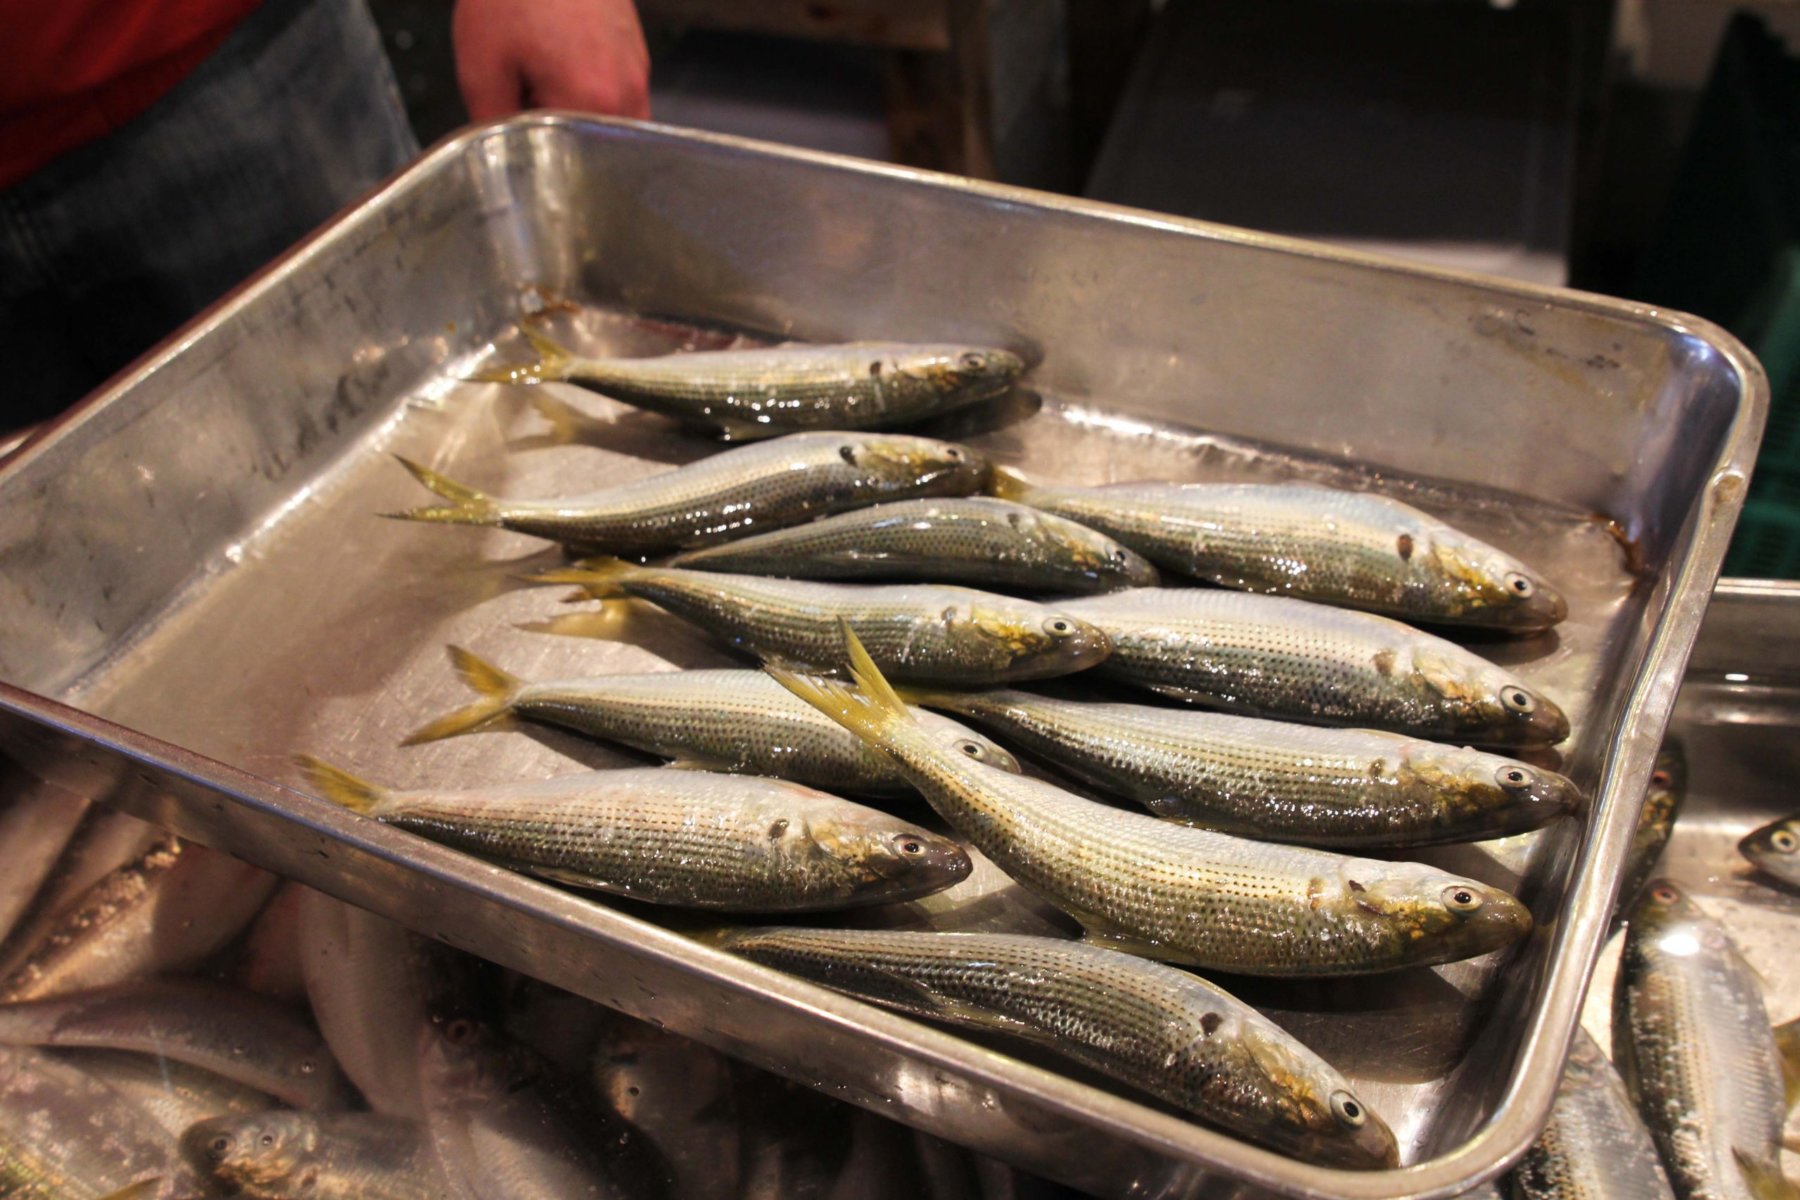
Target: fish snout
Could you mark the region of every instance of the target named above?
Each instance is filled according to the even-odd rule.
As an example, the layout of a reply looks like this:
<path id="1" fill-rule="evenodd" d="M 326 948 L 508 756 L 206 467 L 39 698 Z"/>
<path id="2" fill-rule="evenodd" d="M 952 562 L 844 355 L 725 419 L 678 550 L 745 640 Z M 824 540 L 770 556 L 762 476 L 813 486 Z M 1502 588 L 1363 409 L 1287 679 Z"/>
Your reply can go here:
<path id="1" fill-rule="evenodd" d="M 1502 890 L 1468 881 L 1445 886 L 1442 893 L 1444 906 L 1461 920 L 1451 935 L 1460 952 L 1458 957 L 1475 957 L 1507 946 L 1527 935 L 1534 925 L 1529 909 L 1512 895 Z"/>
<path id="2" fill-rule="evenodd" d="M 1567 777 L 1555 772 L 1535 768 L 1507 767 L 1501 769 L 1503 787 L 1507 786 L 1506 773 L 1510 771 L 1524 770 L 1529 780 L 1521 789 L 1508 788 L 1520 806 L 1532 810 L 1539 825 L 1557 817 L 1577 813 L 1585 806 L 1585 797 L 1575 783 Z"/>
<path id="3" fill-rule="evenodd" d="M 972 861 L 964 848 L 952 838 L 916 829 L 903 829 L 889 837 L 884 853 L 872 857 L 875 872 L 881 878 L 883 891 L 891 891 L 890 883 L 902 883 L 908 886 L 893 899 L 914 898 L 935 893 L 960 883 L 972 873 Z"/>
<path id="4" fill-rule="evenodd" d="M 1099 627 L 1081 619 L 1063 614 L 1059 614 L 1046 623 L 1046 628 L 1055 640 L 1053 652 L 1069 671 L 1081 670 L 1097 665 L 1110 656 L 1114 647 L 1110 637 Z"/>

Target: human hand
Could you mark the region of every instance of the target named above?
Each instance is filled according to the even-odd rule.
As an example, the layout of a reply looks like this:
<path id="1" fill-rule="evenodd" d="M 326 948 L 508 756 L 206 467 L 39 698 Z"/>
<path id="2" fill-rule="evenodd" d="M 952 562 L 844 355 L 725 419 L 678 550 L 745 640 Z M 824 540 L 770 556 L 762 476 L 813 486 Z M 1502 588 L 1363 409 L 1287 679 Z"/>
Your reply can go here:
<path id="1" fill-rule="evenodd" d="M 488 120 L 532 107 L 565 108 L 610 115 L 649 117 L 649 55 L 632 0 L 457 0 L 452 28 L 458 82 L 472 120 Z"/>

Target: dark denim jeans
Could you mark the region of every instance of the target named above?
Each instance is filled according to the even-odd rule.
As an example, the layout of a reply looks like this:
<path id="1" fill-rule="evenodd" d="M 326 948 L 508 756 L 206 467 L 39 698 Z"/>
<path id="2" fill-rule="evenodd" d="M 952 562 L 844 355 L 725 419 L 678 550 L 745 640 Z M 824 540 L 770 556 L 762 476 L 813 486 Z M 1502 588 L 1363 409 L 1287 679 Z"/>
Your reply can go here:
<path id="1" fill-rule="evenodd" d="M 418 153 L 380 40 L 363 0 L 265 0 L 195 72 L 147 111 L 107 137 L 70 153 L 0 195 L 0 431 L 37 422 L 75 402 L 216 298 Z"/>

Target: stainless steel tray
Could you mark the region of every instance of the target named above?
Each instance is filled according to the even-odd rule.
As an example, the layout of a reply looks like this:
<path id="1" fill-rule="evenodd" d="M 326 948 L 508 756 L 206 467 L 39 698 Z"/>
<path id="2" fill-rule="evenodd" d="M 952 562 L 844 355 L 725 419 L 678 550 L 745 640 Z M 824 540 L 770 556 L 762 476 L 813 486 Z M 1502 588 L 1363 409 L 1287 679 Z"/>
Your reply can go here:
<path id="1" fill-rule="evenodd" d="M 1669 728 L 1686 753 L 1689 779 L 1687 798 L 1657 872 L 1676 881 L 1723 925 L 1762 978 L 1770 1020 L 1777 1023 L 1800 1017 L 1800 893 L 1764 882 L 1737 852 L 1735 843 L 1752 830 L 1800 808 L 1800 583 L 1721 580 L 1693 652 Z M 1583 1023 L 1603 1046 L 1609 1046 L 1612 991 L 1622 937 L 1615 937 L 1603 950 L 1583 1011 Z M 1787 1149 L 1783 1165 L 1791 1177 L 1800 1166 L 1800 1153 Z M 1800 1131 L 1800 1113 L 1790 1113 L 1787 1129 L 1790 1135 Z"/>
<path id="2" fill-rule="evenodd" d="M 1445 1196 L 1498 1169 L 1528 1143 L 1546 1113 L 1655 748 L 1738 506 L 1767 401 L 1763 375 L 1738 344 L 1703 322 L 1615 301 L 1431 271 L 1220 227 L 722 138 L 551 115 L 517 119 L 456 137 L 197 321 L 0 467 L 0 748 L 42 775 L 518 968 L 866 1106 L 1094 1192 L 1153 1196 L 1263 1187 L 1305 1196 Z M 417 502 L 417 489 L 383 452 L 394 449 L 507 495 L 549 495 L 708 453 L 660 420 L 591 401 L 604 418 L 573 445 L 551 438 L 517 392 L 456 382 L 482 357 L 509 351 L 521 308 L 542 308 L 584 347 L 648 351 L 740 329 L 763 337 L 970 339 L 1032 351 L 1044 411 L 974 436 L 992 454 L 1064 479 L 1318 476 L 1404 494 L 1522 552 L 1570 592 L 1576 616 L 1554 636 L 1479 645 L 1564 701 L 1577 725 L 1564 767 L 1598 797 L 1586 822 L 1563 822 L 1502 859 L 1451 847 L 1442 862 L 1519 888 L 1541 926 L 1518 954 L 1356 983 L 1237 986 L 1346 1069 L 1400 1135 L 1407 1168 L 1358 1174 L 1293 1163 L 1096 1085 L 715 953 L 678 934 L 669 914 L 585 900 L 342 812 L 286 787 L 297 750 L 333 757 L 388 783 L 495 778 L 623 759 L 557 735 L 491 734 L 400 752 L 399 734 L 464 699 L 441 658 L 445 641 L 463 642 L 517 671 L 644 670 L 724 661 L 703 636 L 649 612 L 626 626 L 555 617 L 552 598 L 505 582 L 539 544 L 506 533 L 418 528 L 370 516 Z M 1055 918 L 986 866 L 964 889 L 874 918 L 944 927 L 1043 928 Z"/>

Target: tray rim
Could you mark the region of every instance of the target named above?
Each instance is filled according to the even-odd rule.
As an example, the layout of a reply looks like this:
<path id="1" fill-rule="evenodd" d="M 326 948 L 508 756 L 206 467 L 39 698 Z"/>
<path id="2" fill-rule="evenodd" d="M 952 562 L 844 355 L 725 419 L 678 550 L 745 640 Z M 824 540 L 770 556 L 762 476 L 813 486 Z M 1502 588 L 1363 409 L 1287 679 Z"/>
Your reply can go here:
<path id="1" fill-rule="evenodd" d="M 1608 732 L 1620 751 L 1608 757 L 1595 796 L 1602 799 L 1574 867 L 1546 957 L 1546 973 L 1507 1086 L 1489 1120 L 1464 1142 L 1431 1159 L 1391 1170 L 1364 1172 L 1302 1163 L 975 1045 L 922 1024 L 726 955 L 602 904 L 605 944 L 633 953 L 656 953 L 690 972 L 785 1005 L 805 1020 L 819 1020 L 1008 1093 L 1032 1092 L 1035 1104 L 1132 1143 L 1179 1171 L 1217 1172 L 1297 1196 L 1428 1199 L 1456 1194 L 1501 1172 L 1523 1153 L 1545 1121 L 1604 936 L 1618 872 L 1648 774 L 1743 498 L 1768 406 L 1768 383 L 1758 362 L 1737 339 L 1711 321 L 1633 301 L 1451 269 L 1279 235 L 935 172 L 646 122 L 546 110 L 455 131 L 211 305 L 65 413 L 47 422 L 0 463 L 0 488 L 14 472 L 56 445 L 182 350 L 332 245 L 367 209 L 424 183 L 491 137 L 535 129 L 680 144 L 887 179 L 905 186 L 968 192 L 1017 205 L 1191 235 L 1405 276 L 1466 284 L 1527 299 L 1652 325 L 1708 344 L 1743 383 L 1738 404 L 1698 501 L 1692 550 L 1670 582 L 1668 604 L 1655 623 L 1623 712 L 1637 715 L 1659 702 L 1662 719 Z M 275 812 L 301 828 L 331 828 L 333 837 L 359 843 L 352 828 L 317 810 L 322 801 L 0 681 L 0 710 L 176 775 L 215 795 Z M 527 890 L 497 888 L 490 898 L 555 921 L 545 885 L 521 879 Z M 398 861 L 437 863 L 436 847 L 408 837 L 395 846 L 371 834 L 367 845 Z M 1603 881 L 1593 868 L 1604 860 L 1614 865 Z M 663 940 L 677 938 L 692 962 Z M 461 885 L 473 887 L 465 864 Z"/>

